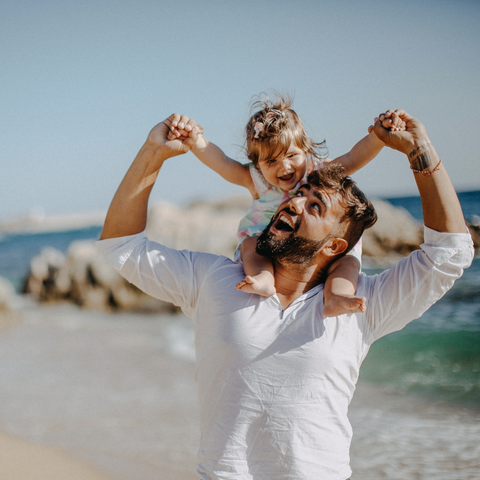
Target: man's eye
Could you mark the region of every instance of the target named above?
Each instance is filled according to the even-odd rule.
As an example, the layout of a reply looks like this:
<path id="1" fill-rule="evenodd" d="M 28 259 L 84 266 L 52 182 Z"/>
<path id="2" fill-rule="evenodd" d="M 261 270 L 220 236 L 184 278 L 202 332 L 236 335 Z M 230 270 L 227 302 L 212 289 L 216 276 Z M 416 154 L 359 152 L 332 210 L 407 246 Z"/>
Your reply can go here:
<path id="1" fill-rule="evenodd" d="M 296 192 L 295 195 L 295 196 L 300 197 L 303 195 L 303 192 L 300 190 Z"/>
<path id="2" fill-rule="evenodd" d="M 312 208 L 318 210 L 316 211 L 321 212 L 321 208 L 319 204 L 318 203 L 314 203 L 313 205 L 312 203 Z"/>

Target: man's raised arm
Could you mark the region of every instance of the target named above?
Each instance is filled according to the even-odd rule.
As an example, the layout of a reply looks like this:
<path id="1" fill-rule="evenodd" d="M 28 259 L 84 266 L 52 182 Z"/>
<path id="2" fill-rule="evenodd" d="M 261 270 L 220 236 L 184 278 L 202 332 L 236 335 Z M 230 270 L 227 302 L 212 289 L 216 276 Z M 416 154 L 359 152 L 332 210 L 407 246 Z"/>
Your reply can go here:
<path id="1" fill-rule="evenodd" d="M 373 131 L 387 146 L 406 154 L 410 162 L 410 166 L 413 171 L 422 202 L 424 224 L 428 227 L 439 232 L 454 233 L 466 233 L 466 226 L 461 207 L 455 191 L 447 173 L 427 135 L 426 129 L 421 122 L 407 114 L 404 110 L 396 110 L 397 115 L 406 123 L 406 131 L 391 131 L 383 127 L 381 121 L 391 115 L 393 111 L 388 111 L 375 120 Z"/>
<path id="2" fill-rule="evenodd" d="M 100 239 L 126 236 L 142 232 L 146 227 L 148 204 L 148 200 L 152 189 L 163 162 L 169 158 L 188 152 L 195 143 L 197 135 L 203 132 L 203 128 L 187 117 L 174 114 L 154 127 L 149 134 L 145 143 L 139 152 L 120 185 L 109 208 Z M 171 141 L 169 134 L 173 122 L 178 125 L 177 130 L 181 135 Z"/>

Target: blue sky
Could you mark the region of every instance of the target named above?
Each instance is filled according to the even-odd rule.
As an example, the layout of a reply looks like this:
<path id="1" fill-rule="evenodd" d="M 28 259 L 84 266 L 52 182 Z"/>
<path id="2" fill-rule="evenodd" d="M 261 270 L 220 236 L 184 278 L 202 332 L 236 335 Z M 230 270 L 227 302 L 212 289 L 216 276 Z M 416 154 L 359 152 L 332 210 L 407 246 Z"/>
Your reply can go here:
<path id="1" fill-rule="evenodd" d="M 242 133 L 253 95 L 274 90 L 295 95 L 294 105 L 315 141 L 326 139 L 332 158 L 346 152 L 365 134 L 375 115 L 389 108 L 402 108 L 422 120 L 458 191 L 480 189 L 479 135 L 480 127 L 480 2 L 473 1 L 288 1 L 136 1 L 0 0 L 0 136 L 1 142 L 0 221 L 41 209 L 48 215 L 105 211 L 118 185 L 152 126 L 176 111 L 190 115 L 205 127 L 207 137 L 239 161 L 244 161 Z M 217 198 L 248 193 L 223 181 L 190 154 L 170 160 L 165 166 L 151 198 L 183 205 L 200 198 Z M 353 176 L 369 197 L 415 194 L 415 184 L 405 159 L 398 153 L 384 150 L 373 162 Z"/>

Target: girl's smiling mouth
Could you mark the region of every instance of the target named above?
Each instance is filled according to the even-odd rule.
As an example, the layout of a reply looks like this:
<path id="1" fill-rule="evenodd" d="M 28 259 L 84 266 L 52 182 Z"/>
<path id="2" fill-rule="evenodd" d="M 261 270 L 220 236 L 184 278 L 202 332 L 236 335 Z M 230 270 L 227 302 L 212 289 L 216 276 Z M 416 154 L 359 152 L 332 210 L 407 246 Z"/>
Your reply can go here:
<path id="1" fill-rule="evenodd" d="M 295 172 L 291 172 L 291 173 L 278 177 L 279 179 L 280 180 L 284 182 L 289 182 L 293 180 L 295 175 Z"/>

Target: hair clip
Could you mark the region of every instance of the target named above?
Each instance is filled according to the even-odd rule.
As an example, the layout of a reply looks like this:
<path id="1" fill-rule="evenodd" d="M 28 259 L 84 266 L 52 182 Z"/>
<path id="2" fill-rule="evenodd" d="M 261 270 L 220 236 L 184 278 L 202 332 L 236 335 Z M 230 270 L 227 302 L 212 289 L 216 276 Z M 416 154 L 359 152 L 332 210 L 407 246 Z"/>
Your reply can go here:
<path id="1" fill-rule="evenodd" d="M 285 117 L 285 113 L 284 112 L 277 109 L 270 109 L 270 111 L 271 111 L 282 117 Z"/>
<path id="2" fill-rule="evenodd" d="M 262 132 L 264 129 L 264 124 L 260 122 L 257 121 L 254 126 L 255 132 L 254 138 L 257 139 L 260 132 Z"/>

